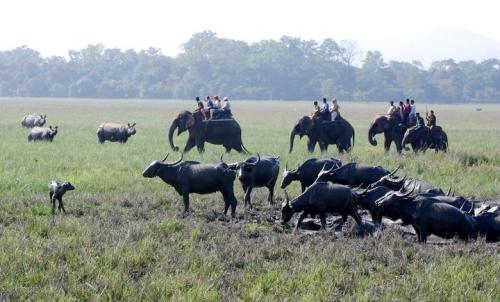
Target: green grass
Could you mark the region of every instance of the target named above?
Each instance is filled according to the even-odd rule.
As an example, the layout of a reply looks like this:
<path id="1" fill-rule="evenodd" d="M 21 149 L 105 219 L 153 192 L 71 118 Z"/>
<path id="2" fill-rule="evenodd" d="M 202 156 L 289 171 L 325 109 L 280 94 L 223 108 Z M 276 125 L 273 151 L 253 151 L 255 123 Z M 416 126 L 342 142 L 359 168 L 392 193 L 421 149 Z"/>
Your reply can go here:
<path id="1" fill-rule="evenodd" d="M 236 224 L 216 220 L 223 207 L 221 194 L 191 196 L 192 215 L 184 219 L 180 217 L 182 198 L 158 179 L 144 179 L 140 173 L 153 161 L 171 151 L 165 140 L 169 123 L 180 110 L 194 108 L 194 101 L 132 100 L 18 99 L 0 99 L 0 108 L 0 300 L 179 300 L 183 301 L 258 300 L 296 301 L 325 300 L 500 300 L 500 246 L 479 241 L 467 245 L 450 241 L 449 245 L 418 245 L 413 238 L 404 238 L 395 230 L 389 229 L 374 237 L 357 238 L 347 225 L 343 234 L 292 235 L 290 229 L 276 225 L 282 194 L 277 189 L 277 207 L 270 207 L 266 201 L 266 190 L 254 189 L 253 202 L 260 210 L 244 214 L 242 186 L 235 182 L 239 220 Z M 423 179 L 447 189 L 451 186 L 457 193 L 478 199 L 500 199 L 500 105 L 482 105 L 483 111 L 465 105 L 432 105 L 451 142 L 449 154 L 434 153 L 397 155 L 395 151 L 385 154 L 381 148 L 382 136 L 378 134 L 379 147 L 369 146 L 367 139 L 367 128 L 373 116 L 386 110 L 386 104 L 342 103 L 342 113 L 356 128 L 356 143 L 352 153 L 340 156 L 332 146 L 327 155 L 339 158 L 345 162 L 352 160 L 393 168 L 402 164 L 401 175 Z M 304 140 L 296 140 L 293 154 L 287 154 L 290 128 L 297 119 L 311 110 L 307 102 L 235 102 L 232 107 L 242 128 L 244 145 L 254 153 L 279 155 L 283 168 L 286 161 L 291 168 L 308 158 Z M 25 113 L 34 111 L 48 114 L 48 124 L 60 126 L 60 131 L 52 144 L 27 142 L 27 130 L 20 127 L 20 120 Z M 137 122 L 137 134 L 126 144 L 97 144 L 96 129 L 104 121 Z M 67 215 L 51 216 L 46 183 L 53 179 L 71 181 L 77 189 L 64 195 Z M 207 152 L 202 155 L 193 150 L 184 158 L 215 163 L 223 150 L 221 146 L 206 145 Z M 232 153 L 224 156 L 225 161 L 232 162 L 244 159 L 245 155 Z M 183 135 L 174 138 L 177 145 L 183 146 L 187 137 Z M 290 187 L 290 195 L 297 195 L 300 187 L 296 183 Z"/>

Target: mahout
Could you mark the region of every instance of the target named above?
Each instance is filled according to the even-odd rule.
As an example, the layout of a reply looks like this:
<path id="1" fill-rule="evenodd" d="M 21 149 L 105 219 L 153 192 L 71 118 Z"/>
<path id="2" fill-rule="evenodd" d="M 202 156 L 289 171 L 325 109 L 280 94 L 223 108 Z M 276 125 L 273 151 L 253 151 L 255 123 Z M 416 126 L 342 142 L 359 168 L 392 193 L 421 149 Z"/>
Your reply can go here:
<path id="1" fill-rule="evenodd" d="M 76 188 L 69 182 L 65 182 L 61 183 L 56 181 L 50 181 L 48 185 L 49 195 L 52 206 L 52 214 L 55 214 L 56 202 L 57 200 L 58 202 L 58 209 L 60 213 L 61 209 L 64 213 L 66 212 L 64 206 L 62 198 L 64 194 L 68 191 L 74 190 Z"/>
<path id="2" fill-rule="evenodd" d="M 25 128 L 42 127 L 44 126 L 47 120 L 47 115 L 31 114 L 26 114 L 21 121 L 21 126 Z"/>
<path id="3" fill-rule="evenodd" d="M 405 132 L 407 128 L 406 126 L 400 123 L 398 119 L 393 116 L 382 115 L 378 115 L 372 120 L 368 129 L 368 141 L 372 146 L 376 146 L 378 143 L 375 138 L 375 134 L 384 133 L 384 150 L 388 152 L 392 143 L 394 143 L 396 147 L 397 152 L 401 153 L 403 149 L 402 143 Z"/>
<path id="4" fill-rule="evenodd" d="M 183 152 L 177 161 L 170 163 L 164 162 L 168 157 L 168 153 L 163 160 L 157 160 L 152 162 L 143 172 L 143 176 L 147 178 L 159 177 L 166 183 L 172 186 L 181 197 L 182 195 L 184 204 L 183 217 L 189 213 L 189 193 L 208 194 L 216 192 L 221 192 L 224 200 L 224 215 L 226 215 L 230 206 L 231 208 L 231 215 L 235 219 L 237 201 L 234 195 L 233 186 L 236 175 L 235 171 L 229 170 L 226 163 L 210 164 L 206 164 L 195 161 L 183 161 Z"/>
<path id="5" fill-rule="evenodd" d="M 177 136 L 188 130 L 189 136 L 182 153 L 190 151 L 193 147 L 197 147 L 198 151 L 202 154 L 205 150 L 205 142 L 217 145 L 223 145 L 227 153 L 233 149 L 240 153 L 249 153 L 243 145 L 241 137 L 241 129 L 236 120 L 232 119 L 210 120 L 205 120 L 204 115 L 200 112 L 181 111 L 173 120 L 168 131 L 168 141 L 171 147 L 174 151 L 178 151 L 179 147 L 175 146 L 173 139 L 174 132 L 177 128 Z"/>
<path id="6" fill-rule="evenodd" d="M 391 172 L 380 166 L 372 166 L 370 165 L 352 162 L 337 168 L 335 167 L 320 172 L 317 177 L 318 181 L 328 181 L 353 187 L 365 187 L 377 181 L 387 175 L 394 175 L 400 167 Z"/>
<path id="7" fill-rule="evenodd" d="M 319 118 L 313 118 L 309 116 L 302 116 L 292 128 L 290 135 L 290 140 L 289 153 L 291 153 L 293 149 L 294 139 L 297 134 L 301 138 L 307 135 L 307 149 L 310 153 L 314 152 L 316 144 L 318 144 L 322 152 L 326 152 L 330 144 L 336 145 L 339 153 L 348 152 L 354 146 L 355 134 L 354 128 L 352 126 L 348 121 L 341 117 L 334 121 L 325 121 Z"/>
<path id="8" fill-rule="evenodd" d="M 257 157 L 251 156 L 244 161 L 228 164 L 228 168 L 237 172 L 237 176 L 245 193 L 245 206 L 249 205 L 252 209 L 251 197 L 251 193 L 254 188 L 265 187 L 267 188 L 269 192 L 267 200 L 271 205 L 274 204 L 274 189 L 279 173 L 280 166 L 279 157 L 271 156 L 260 156 L 257 152 Z M 221 163 L 222 161 L 222 155 L 221 157 Z"/>
<path id="9" fill-rule="evenodd" d="M 403 148 L 405 148 L 407 144 L 411 145 L 414 152 L 416 153 L 420 151 L 424 152 L 428 149 L 433 149 L 437 152 L 440 151 L 447 152 L 448 146 L 448 139 L 447 135 L 440 126 L 435 126 L 429 127 L 425 126 L 420 128 L 414 127 L 408 128 L 405 133 L 402 142 Z"/>
<path id="10" fill-rule="evenodd" d="M 28 135 L 28 141 L 43 141 L 52 142 L 55 136 L 57 135 L 58 131 L 58 126 L 53 127 L 49 125 L 48 129 L 47 127 L 35 127 L 31 129 Z"/>
<path id="11" fill-rule="evenodd" d="M 331 182 L 315 182 L 305 190 L 302 194 L 290 201 L 287 193 L 285 190 L 285 201 L 283 202 L 281 212 L 282 212 L 281 223 L 285 224 L 293 217 L 294 213 L 301 213 L 296 224 L 296 229 L 298 229 L 303 220 L 310 214 L 313 218 L 316 214 L 320 216 L 321 226 L 324 230 L 326 227 L 326 214 L 340 214 L 344 223 L 350 215 L 360 226 L 362 221 L 357 211 L 357 195 L 355 191 L 348 186 L 330 183 Z"/>
<path id="12" fill-rule="evenodd" d="M 414 197 L 410 196 L 413 190 L 404 193 L 399 191 L 386 194 L 375 202 L 379 210 L 378 215 L 388 216 L 393 220 L 401 219 L 406 224 L 411 224 L 416 233 L 420 243 L 426 243 L 428 235 L 433 234 L 446 239 L 454 238 L 456 236 L 465 241 L 475 238 L 476 224 L 476 220 L 469 214 L 447 203 L 441 202 L 429 196 L 418 196 Z"/>
<path id="13" fill-rule="evenodd" d="M 316 158 L 312 158 L 307 160 L 303 163 L 293 170 L 289 170 L 286 163 L 285 168 L 283 175 L 283 179 L 280 188 L 285 189 L 293 181 L 299 181 L 301 185 L 301 191 L 304 192 L 307 187 L 313 184 L 322 168 L 325 167 L 328 169 L 333 168 L 331 167 L 337 168 L 342 166 L 342 162 L 340 160 L 333 158 L 328 158 L 320 159 Z"/>
<path id="14" fill-rule="evenodd" d="M 136 134 L 136 129 L 135 127 L 136 123 L 130 124 L 131 123 L 123 124 L 109 122 L 105 122 L 98 126 L 97 132 L 98 142 L 102 144 L 106 141 L 115 142 L 126 143 L 129 137 Z"/>

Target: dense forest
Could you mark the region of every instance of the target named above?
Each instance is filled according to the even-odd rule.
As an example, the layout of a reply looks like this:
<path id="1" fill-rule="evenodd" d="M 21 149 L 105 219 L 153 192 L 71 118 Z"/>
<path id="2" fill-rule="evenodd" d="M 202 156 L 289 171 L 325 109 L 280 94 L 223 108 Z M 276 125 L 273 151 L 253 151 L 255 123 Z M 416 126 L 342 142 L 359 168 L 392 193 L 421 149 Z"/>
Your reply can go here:
<path id="1" fill-rule="evenodd" d="M 60 97 L 111 98 L 192 98 L 208 94 L 218 94 L 237 99 L 258 99 L 309 100 L 325 96 L 345 100 L 375 101 L 398 100 L 409 97 L 420 101 L 433 102 L 500 102 L 500 60 L 494 58 L 478 63 L 474 61 L 457 62 L 452 59 L 436 61 L 427 69 L 417 61 L 410 62 L 385 61 L 380 51 L 367 51 L 362 57 L 354 43 L 327 39 L 320 43 L 315 41 L 286 36 L 278 40 L 265 40 L 252 44 L 236 40 L 219 38 L 215 33 L 207 31 L 195 34 L 183 47 L 183 52 L 175 57 L 164 56 L 159 49 L 152 48 L 142 51 L 111 49 L 99 44 L 76 51 L 70 50 L 67 57 L 42 57 L 37 51 L 24 46 L 12 50 L 0 52 L 0 96 Z M 356 59 L 360 60 L 360 64 L 353 64 Z"/>

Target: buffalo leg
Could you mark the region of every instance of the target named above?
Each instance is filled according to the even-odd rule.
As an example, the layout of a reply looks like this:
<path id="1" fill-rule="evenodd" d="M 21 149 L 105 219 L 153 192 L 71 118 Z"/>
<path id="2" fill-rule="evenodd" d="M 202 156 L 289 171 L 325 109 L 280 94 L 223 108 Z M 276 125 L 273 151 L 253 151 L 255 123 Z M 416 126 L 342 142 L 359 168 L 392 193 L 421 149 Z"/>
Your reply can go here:
<path id="1" fill-rule="evenodd" d="M 322 212 L 318 215 L 320 216 L 321 228 L 324 230 L 326 230 L 326 214 L 323 212 Z"/>
<path id="2" fill-rule="evenodd" d="M 268 196 L 268 201 L 272 206 L 274 203 L 274 191 L 275 183 L 271 184 L 273 185 L 268 186 L 269 193 Z"/>
<path id="3" fill-rule="evenodd" d="M 61 211 L 61 210 L 65 213 L 66 213 L 63 203 L 62 198 L 61 198 L 58 200 L 59 204 L 59 211 Z"/>
<path id="4" fill-rule="evenodd" d="M 52 209 L 51 213 L 54 214 L 55 214 L 56 202 L 55 198 L 51 198 L 52 208 Z"/>
<path id="5" fill-rule="evenodd" d="M 251 198 L 252 186 L 248 186 L 245 192 L 245 208 L 248 204 L 251 210 L 252 209 Z"/>
<path id="6" fill-rule="evenodd" d="M 303 211 L 300 215 L 299 217 L 294 231 L 298 231 L 299 228 L 303 220 L 307 217 L 309 213 L 305 211 Z"/>
<path id="7" fill-rule="evenodd" d="M 189 194 L 188 192 L 184 192 L 183 194 L 184 210 L 182 214 L 184 218 L 186 216 L 189 212 Z"/>

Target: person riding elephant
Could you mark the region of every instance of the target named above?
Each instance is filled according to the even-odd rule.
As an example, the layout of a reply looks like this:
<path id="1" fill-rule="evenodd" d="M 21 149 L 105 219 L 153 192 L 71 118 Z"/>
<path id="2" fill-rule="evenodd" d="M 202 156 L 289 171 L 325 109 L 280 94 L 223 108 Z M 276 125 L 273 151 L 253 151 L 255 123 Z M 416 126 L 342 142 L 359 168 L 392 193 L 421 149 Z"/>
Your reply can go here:
<path id="1" fill-rule="evenodd" d="M 204 115 L 200 112 L 196 112 L 192 113 L 188 111 L 181 111 L 173 120 L 168 132 L 168 140 L 171 147 L 174 151 L 178 151 L 178 147 L 174 145 L 173 138 L 174 131 L 178 128 L 178 135 L 179 135 L 187 130 L 190 133 L 183 152 L 187 152 L 196 146 L 200 153 L 204 153 L 204 146 L 205 142 L 211 143 L 217 145 L 223 145 L 227 152 L 230 152 L 232 148 L 241 153 L 249 153 L 243 145 L 241 137 L 241 129 L 239 125 L 234 119 L 214 120 L 204 120 Z"/>
<path id="2" fill-rule="evenodd" d="M 377 142 L 375 138 L 375 134 L 384 133 L 384 148 L 386 152 L 388 152 L 392 143 L 394 143 L 396 147 L 397 152 L 400 153 L 402 152 L 402 141 L 404 134 L 406 130 L 406 127 L 400 123 L 400 118 L 399 113 L 395 113 L 389 116 L 384 115 L 376 116 L 372 121 L 369 127 L 368 132 L 368 140 L 371 145 L 376 146 Z"/>
<path id="3" fill-rule="evenodd" d="M 334 121 L 340 118 L 339 106 L 336 99 L 333 99 L 332 101 L 332 105 L 330 110 L 331 114 L 331 120 Z"/>
<path id="4" fill-rule="evenodd" d="M 307 148 L 308 152 L 313 152 L 317 143 L 319 144 L 321 151 L 326 151 L 329 144 L 336 144 L 339 153 L 348 152 L 353 147 L 355 138 L 355 131 L 351 124 L 346 120 L 342 118 L 334 122 L 324 122 L 321 118 L 315 119 L 309 116 L 303 116 L 294 126 L 290 134 L 290 145 L 289 152 L 292 152 L 293 148 L 294 139 L 297 134 L 301 139 L 304 135 L 308 137 Z"/>

